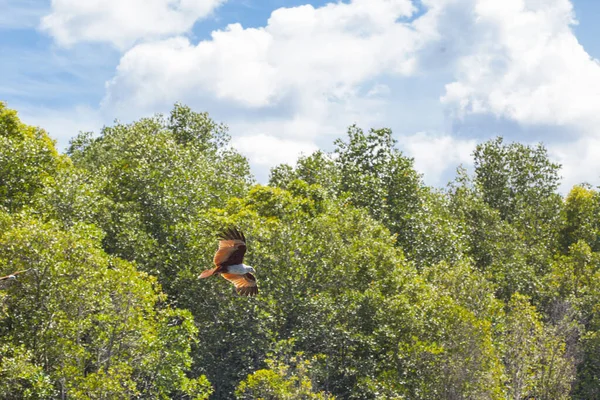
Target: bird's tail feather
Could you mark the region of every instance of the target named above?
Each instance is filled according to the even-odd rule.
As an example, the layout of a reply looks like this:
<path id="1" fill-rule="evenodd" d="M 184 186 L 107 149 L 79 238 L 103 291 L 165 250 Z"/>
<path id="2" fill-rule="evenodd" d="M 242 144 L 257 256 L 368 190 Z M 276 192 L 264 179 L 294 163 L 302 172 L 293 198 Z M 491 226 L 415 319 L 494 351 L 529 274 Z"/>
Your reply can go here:
<path id="1" fill-rule="evenodd" d="M 200 274 L 199 278 L 207 278 L 213 275 L 217 269 L 219 267 L 215 267 L 211 269 L 208 269 L 204 271 Z"/>

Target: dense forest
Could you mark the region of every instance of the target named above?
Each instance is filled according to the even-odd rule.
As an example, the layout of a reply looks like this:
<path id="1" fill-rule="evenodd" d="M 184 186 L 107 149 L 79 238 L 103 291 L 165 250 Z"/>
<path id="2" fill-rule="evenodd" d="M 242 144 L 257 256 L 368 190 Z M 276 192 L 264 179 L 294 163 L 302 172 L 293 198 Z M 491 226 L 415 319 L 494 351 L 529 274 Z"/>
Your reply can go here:
<path id="1" fill-rule="evenodd" d="M 566 196 L 559 194 L 560 166 L 551 161 L 543 145 L 531 146 L 496 138 L 479 144 L 473 153 L 473 173 L 460 168 L 445 189 L 426 186 L 411 160 L 399 151 L 390 129 L 365 130 L 353 125 L 335 142 L 331 153 L 319 151 L 271 170 L 269 185 L 256 184 L 245 157 L 230 146 L 227 127 L 178 103 L 170 113 L 127 124 L 116 122 L 97 134 L 83 133 L 72 139 L 66 153 L 62 155 L 44 130 L 21 123 L 16 112 L 0 102 L 0 276 L 27 269 L 15 279 L 0 282 L 0 399 L 15 399 L 596 399 L 600 398 L 600 193 L 585 183 L 572 188 Z M 260 293 L 254 297 L 239 296 L 225 279 L 198 279 L 199 272 L 211 266 L 219 231 L 228 226 L 240 227 L 248 241 L 245 263 L 255 267 Z"/>

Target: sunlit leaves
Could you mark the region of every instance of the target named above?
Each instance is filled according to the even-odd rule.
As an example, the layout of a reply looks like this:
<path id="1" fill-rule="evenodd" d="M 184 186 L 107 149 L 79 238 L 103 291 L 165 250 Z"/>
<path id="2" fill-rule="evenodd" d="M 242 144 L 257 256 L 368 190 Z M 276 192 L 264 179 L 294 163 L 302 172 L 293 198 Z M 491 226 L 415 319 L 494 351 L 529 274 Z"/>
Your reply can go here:
<path id="1" fill-rule="evenodd" d="M 5 399 L 10 400 L 15 399 L 34 400 L 51 398 L 55 392 L 50 379 L 41 366 L 32 362 L 32 353 L 23 346 L 12 346 L 8 343 L 5 343 L 0 346 L 0 396 Z"/>
<path id="2" fill-rule="evenodd" d="M 74 163 L 92 177 L 91 188 L 107 198 L 107 211 L 95 221 L 108 233 L 104 242 L 106 250 L 127 259 L 139 261 L 141 267 L 152 273 L 159 273 L 155 264 L 162 264 L 159 254 L 165 249 L 160 247 L 169 240 L 171 226 L 192 221 L 200 213 L 212 207 L 221 206 L 231 197 L 242 196 L 250 184 L 249 168 L 246 160 L 236 152 L 226 147 L 228 137 L 224 126 L 216 124 L 205 114 L 193 112 L 185 106 L 176 105 L 168 120 L 159 115 L 129 124 L 118 124 L 104 129 L 99 137 L 91 139 L 86 133 L 72 142 L 71 152 Z"/>
<path id="3" fill-rule="evenodd" d="M 3 301 L 8 311 L 0 321 L 0 334 L 16 346 L 24 345 L 29 351 L 31 360 L 43 369 L 59 394 L 77 398 L 93 398 L 92 393 L 109 393 L 114 398 L 129 398 L 138 394 L 164 396 L 177 392 L 189 379 L 184 372 L 190 365 L 189 351 L 196 332 L 190 313 L 171 309 L 163 303 L 164 298 L 155 279 L 137 271 L 134 266 L 124 261 L 107 256 L 100 247 L 101 232 L 96 228 L 79 223 L 65 232 L 55 223 L 42 223 L 26 215 L 16 216 L 12 227 L 0 236 L 0 264 L 3 270 L 19 267 L 31 269 L 7 289 Z M 167 325 L 175 316 L 184 322 L 172 328 Z M 209 394 L 205 384 L 202 388 L 204 394 Z"/>
<path id="4" fill-rule="evenodd" d="M 569 193 L 565 201 L 565 206 L 566 222 L 562 234 L 562 241 L 565 249 L 572 244 L 579 240 L 583 240 L 591 247 L 593 251 L 600 251 L 600 194 L 596 191 L 584 186 L 575 186 Z"/>
<path id="5" fill-rule="evenodd" d="M 22 207 L 30 204 L 33 195 L 43 188 L 46 180 L 54 175 L 62 163 L 66 162 L 55 150 L 53 142 L 46 133 L 41 129 L 25 125 L 18 119 L 16 111 L 6 108 L 5 104 L 0 101 L 0 205 L 7 207 L 10 211 L 16 211 Z"/>
<path id="6" fill-rule="evenodd" d="M 558 325 L 545 324 L 541 321 L 541 317 L 525 296 L 515 295 L 510 300 L 503 329 L 502 345 L 504 350 L 503 359 L 505 364 L 507 381 L 506 385 L 509 398 L 516 399 L 533 396 L 538 396 L 545 399 L 568 399 L 572 384 L 575 377 L 573 354 L 569 354 L 566 350 L 566 342 L 569 333 L 568 320 L 558 321 Z"/>
<path id="7" fill-rule="evenodd" d="M 523 234 L 522 239 L 529 245 L 541 245 L 547 248 L 555 246 L 561 226 L 561 199 L 557 191 L 559 183 L 559 165 L 551 161 L 545 148 L 541 144 L 534 147 L 516 143 L 504 144 L 501 137 L 477 146 L 474 154 L 475 182 L 484 200 L 489 206 L 498 211 L 502 219 L 510 222 Z"/>
<path id="8" fill-rule="evenodd" d="M 0 218 L 0 273 L 30 268 L 29 272 L 0 285 L 0 398 L 135 398 L 212 399 L 251 398 L 437 399 L 597 398 L 600 379 L 600 312 L 599 197 L 596 189 L 577 185 L 564 200 L 557 192 L 559 166 L 551 162 L 544 147 L 492 140 L 479 145 L 474 152 L 475 170 L 471 177 L 462 168 L 448 190 L 425 187 L 411 160 L 398 150 L 390 129 L 364 131 L 353 125 L 329 154 L 321 151 L 300 158 L 294 167 L 283 165 L 271 170 L 270 186 L 254 185 L 246 159 L 229 146 L 226 127 L 178 103 L 166 118 L 161 115 L 107 127 L 98 135 L 83 133 L 72 140 L 67 156 L 59 156 L 44 131 L 21 124 L 15 113 L 0 105 Z M 199 280 L 198 273 L 211 266 L 219 231 L 232 224 L 243 230 L 249 243 L 244 263 L 255 267 L 260 294 L 254 298 L 238 297 L 230 283 L 219 277 Z"/>
<path id="9" fill-rule="evenodd" d="M 268 355 L 266 362 L 268 369 L 261 369 L 251 374 L 236 387 L 236 398 L 240 400 L 250 400 L 258 398 L 268 400 L 292 400 L 297 399 L 334 400 L 335 397 L 323 391 L 316 392 L 313 382 L 316 376 L 317 363 L 320 359 L 316 356 L 308 358 L 301 352 L 293 353 L 293 339 L 281 341 L 275 344 L 276 350 Z"/>

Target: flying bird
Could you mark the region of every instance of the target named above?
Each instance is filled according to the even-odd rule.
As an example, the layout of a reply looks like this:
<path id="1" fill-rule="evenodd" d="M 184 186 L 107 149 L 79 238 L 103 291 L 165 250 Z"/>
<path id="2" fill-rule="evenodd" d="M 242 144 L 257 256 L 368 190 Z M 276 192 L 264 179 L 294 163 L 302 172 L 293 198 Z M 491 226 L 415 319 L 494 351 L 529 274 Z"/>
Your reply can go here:
<path id="1" fill-rule="evenodd" d="M 220 275 L 234 285 L 238 295 L 253 296 L 258 293 L 257 281 L 254 275 L 255 271 L 253 267 L 243 264 L 243 260 L 246 250 L 246 238 L 240 231 L 235 228 L 228 228 L 221 233 L 219 237 L 219 246 L 213 260 L 215 267 L 204 271 L 200 274 L 199 278 L 207 278 L 213 275 Z"/>
<path id="2" fill-rule="evenodd" d="M 17 271 L 12 273 L 12 274 L 6 276 L 0 277 L 0 281 L 3 281 L 12 280 L 16 279 L 16 275 L 29 271 L 27 270 L 20 270 L 22 271 Z"/>

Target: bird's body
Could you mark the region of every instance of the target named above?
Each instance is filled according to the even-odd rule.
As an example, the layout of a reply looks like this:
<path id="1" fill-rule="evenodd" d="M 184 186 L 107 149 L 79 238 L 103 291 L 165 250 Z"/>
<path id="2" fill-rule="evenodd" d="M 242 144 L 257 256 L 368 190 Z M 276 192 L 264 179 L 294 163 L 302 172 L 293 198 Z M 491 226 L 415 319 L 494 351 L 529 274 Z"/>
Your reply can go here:
<path id="1" fill-rule="evenodd" d="M 255 273 L 255 271 L 253 267 L 249 266 L 246 265 L 242 263 L 242 264 L 231 265 L 227 267 L 226 266 L 227 272 L 227 273 L 232 274 L 240 275 L 244 275 L 247 273 Z"/>
<path id="2" fill-rule="evenodd" d="M 236 229 L 227 229 L 221 235 L 219 242 L 219 246 L 213 260 L 215 267 L 204 271 L 200 274 L 199 278 L 207 278 L 213 275 L 220 275 L 227 280 L 234 284 L 238 294 L 250 296 L 256 295 L 258 291 L 256 280 L 253 274 L 255 271 L 253 267 L 243 264 L 243 258 L 246 251 L 246 240 L 244 235 Z"/>

